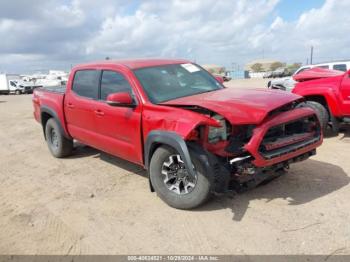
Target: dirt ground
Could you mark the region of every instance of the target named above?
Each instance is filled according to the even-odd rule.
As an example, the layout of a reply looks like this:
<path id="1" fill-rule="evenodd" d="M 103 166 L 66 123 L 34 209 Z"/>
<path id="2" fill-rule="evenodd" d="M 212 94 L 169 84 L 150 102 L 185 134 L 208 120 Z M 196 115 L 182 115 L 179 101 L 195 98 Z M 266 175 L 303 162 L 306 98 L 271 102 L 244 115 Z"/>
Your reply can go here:
<path id="1" fill-rule="evenodd" d="M 209 203 L 194 211 L 181 211 L 169 207 L 150 191 L 145 173 L 140 167 L 90 148 L 79 146 L 72 157 L 65 159 L 55 159 L 50 154 L 43 138 L 41 126 L 33 120 L 31 95 L 11 96 L 0 96 L 0 254 L 327 254 L 350 254 L 350 128 L 336 137 L 326 138 L 317 155 L 302 163 L 294 164 L 286 175 L 268 184 L 242 194 L 216 197 Z M 265 86 L 266 80 L 249 80 L 231 81 L 228 85 L 234 87 Z"/>

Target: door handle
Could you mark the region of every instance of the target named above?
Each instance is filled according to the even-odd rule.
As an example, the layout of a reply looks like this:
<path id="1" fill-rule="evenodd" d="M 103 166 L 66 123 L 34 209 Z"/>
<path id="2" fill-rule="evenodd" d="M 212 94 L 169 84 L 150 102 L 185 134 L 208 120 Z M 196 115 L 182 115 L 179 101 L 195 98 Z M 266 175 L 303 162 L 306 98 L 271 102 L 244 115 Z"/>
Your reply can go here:
<path id="1" fill-rule="evenodd" d="M 71 109 L 73 109 L 75 107 L 72 103 L 68 102 L 67 107 Z"/>
<path id="2" fill-rule="evenodd" d="M 95 110 L 95 114 L 99 116 L 104 116 L 105 113 L 101 110 L 97 109 L 99 110 Z"/>

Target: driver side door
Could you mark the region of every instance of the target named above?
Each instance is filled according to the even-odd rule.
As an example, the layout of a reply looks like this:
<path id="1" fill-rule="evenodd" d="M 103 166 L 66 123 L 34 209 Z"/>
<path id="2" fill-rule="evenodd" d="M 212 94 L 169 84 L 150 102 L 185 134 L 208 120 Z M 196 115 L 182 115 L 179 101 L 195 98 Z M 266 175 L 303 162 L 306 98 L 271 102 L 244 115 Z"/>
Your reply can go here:
<path id="1" fill-rule="evenodd" d="M 138 101 L 133 88 L 128 79 L 122 72 L 111 70 L 103 70 L 101 76 L 99 100 L 96 104 L 96 113 L 95 118 L 100 149 L 112 154 L 135 163 L 142 164 L 143 160 L 142 153 L 141 130 L 141 105 Z M 120 107 L 108 105 L 106 101 L 109 94 L 120 93 L 118 92 L 129 93 L 133 98 L 135 103 L 135 107 Z"/>

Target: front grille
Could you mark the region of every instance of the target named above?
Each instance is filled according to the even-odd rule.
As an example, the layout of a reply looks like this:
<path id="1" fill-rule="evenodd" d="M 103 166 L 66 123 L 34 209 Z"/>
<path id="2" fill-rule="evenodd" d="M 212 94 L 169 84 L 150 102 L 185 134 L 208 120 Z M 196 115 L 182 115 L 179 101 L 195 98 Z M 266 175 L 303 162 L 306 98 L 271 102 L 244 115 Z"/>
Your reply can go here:
<path id="1" fill-rule="evenodd" d="M 275 126 L 269 129 L 265 135 L 260 145 L 259 150 L 260 154 L 266 159 L 270 159 L 286 154 L 293 152 L 309 145 L 317 142 L 320 138 L 320 127 L 317 120 L 315 115 L 306 117 L 290 122 Z"/>

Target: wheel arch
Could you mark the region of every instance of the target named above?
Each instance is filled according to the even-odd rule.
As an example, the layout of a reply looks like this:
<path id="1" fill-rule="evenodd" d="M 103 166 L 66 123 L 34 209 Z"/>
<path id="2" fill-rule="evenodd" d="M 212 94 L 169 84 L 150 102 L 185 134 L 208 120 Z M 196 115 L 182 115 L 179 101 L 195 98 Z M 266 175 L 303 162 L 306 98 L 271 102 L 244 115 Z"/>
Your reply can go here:
<path id="1" fill-rule="evenodd" d="M 44 135 L 44 136 L 46 140 L 45 128 L 48 120 L 52 118 L 54 118 L 58 125 L 61 132 L 66 138 L 70 138 L 70 137 L 63 128 L 61 123 L 55 111 L 52 109 L 46 106 L 42 106 L 40 110 L 41 112 L 40 117 Z"/>
<path id="2" fill-rule="evenodd" d="M 328 103 L 327 102 L 326 98 L 322 95 L 307 95 L 306 97 L 305 95 L 305 100 L 308 101 L 312 101 L 317 102 L 321 104 L 329 111 Z"/>
<path id="3" fill-rule="evenodd" d="M 181 156 L 183 160 L 191 175 L 194 175 L 194 171 L 191 160 L 189 152 L 187 145 L 185 141 L 181 136 L 174 132 L 169 131 L 157 130 L 152 130 L 147 136 L 144 151 L 144 155 L 145 169 L 149 169 L 150 161 L 153 154 L 157 148 L 163 145 L 169 146 L 175 149 Z"/>
<path id="4" fill-rule="evenodd" d="M 146 140 L 144 156 L 145 160 L 145 168 L 149 171 L 149 167 L 151 158 L 154 153 L 159 147 L 164 145 L 169 146 L 176 150 L 181 156 L 184 162 L 187 169 L 193 177 L 195 175 L 195 171 L 191 159 L 190 150 L 194 153 L 196 153 L 199 159 L 204 165 L 208 172 L 208 178 L 212 183 L 213 187 L 212 189 L 214 192 L 221 193 L 227 190 L 230 174 L 227 169 L 223 167 L 223 165 L 216 156 L 205 150 L 199 145 L 193 142 L 186 143 L 184 139 L 176 133 L 174 132 L 158 130 L 154 130 L 149 133 Z M 152 192 L 154 192 L 152 184 L 149 178 L 150 188 Z"/>

